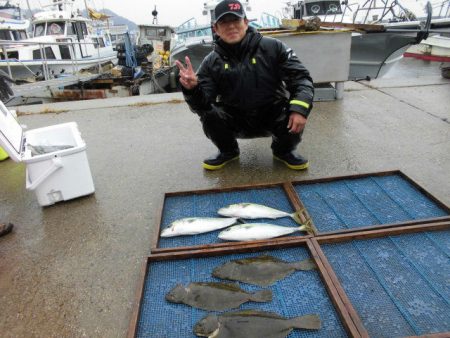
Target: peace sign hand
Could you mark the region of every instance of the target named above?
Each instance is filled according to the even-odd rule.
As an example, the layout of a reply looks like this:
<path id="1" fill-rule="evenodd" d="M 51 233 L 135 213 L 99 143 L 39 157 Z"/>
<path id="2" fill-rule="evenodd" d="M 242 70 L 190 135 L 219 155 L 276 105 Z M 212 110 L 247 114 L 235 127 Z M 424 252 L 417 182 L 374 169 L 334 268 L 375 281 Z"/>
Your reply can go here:
<path id="1" fill-rule="evenodd" d="M 175 61 L 176 65 L 179 69 L 180 73 L 180 82 L 182 86 L 189 90 L 193 89 L 194 88 L 198 85 L 198 79 L 193 69 L 192 65 L 188 56 L 185 57 L 186 66 L 185 66 L 178 60 Z"/>

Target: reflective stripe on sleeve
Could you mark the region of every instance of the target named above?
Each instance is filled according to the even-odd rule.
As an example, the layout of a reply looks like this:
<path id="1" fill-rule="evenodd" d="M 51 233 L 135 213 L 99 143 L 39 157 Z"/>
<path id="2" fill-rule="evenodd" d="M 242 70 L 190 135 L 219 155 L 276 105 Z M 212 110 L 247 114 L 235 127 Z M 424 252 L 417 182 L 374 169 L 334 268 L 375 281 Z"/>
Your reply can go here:
<path id="1" fill-rule="evenodd" d="M 304 107 L 308 109 L 310 106 L 311 105 L 303 101 L 297 100 L 292 100 L 291 99 L 290 104 L 297 105 Z"/>

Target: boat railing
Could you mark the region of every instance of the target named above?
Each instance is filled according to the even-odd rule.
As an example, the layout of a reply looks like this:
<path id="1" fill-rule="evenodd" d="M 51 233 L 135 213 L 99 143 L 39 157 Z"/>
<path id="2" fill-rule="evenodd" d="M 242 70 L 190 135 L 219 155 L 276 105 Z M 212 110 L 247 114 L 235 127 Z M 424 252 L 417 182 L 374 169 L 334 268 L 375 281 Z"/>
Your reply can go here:
<path id="1" fill-rule="evenodd" d="M 38 60 L 42 62 L 42 72 L 45 80 L 48 80 L 54 77 L 49 68 L 49 62 L 61 61 L 70 62 L 73 73 L 77 73 L 80 69 L 80 65 L 81 61 L 85 61 L 87 57 L 76 58 L 76 48 L 81 48 L 81 46 L 92 45 L 96 51 L 98 63 L 97 64 L 98 73 L 101 73 L 100 50 L 97 42 L 83 42 L 73 41 L 69 38 L 56 42 L 42 42 L 20 41 L 0 40 L 0 50 L 3 54 L 0 61 L 5 62 L 7 67 L 9 76 L 12 77 L 11 63 L 18 63 L 30 72 L 30 76 L 37 76 L 25 63 L 17 58 L 8 58 L 8 53 L 12 53 L 12 49 L 16 51 L 20 48 L 26 46 L 38 46 L 41 56 Z M 56 59 L 47 57 L 47 47 L 56 45 L 57 46 L 68 46 L 70 50 L 70 59 Z"/>
<path id="2" fill-rule="evenodd" d="M 446 1 L 441 1 L 443 2 L 435 7 L 439 7 L 439 11 L 438 16 L 440 18 L 446 18 L 450 17 L 450 0 L 444 0 Z"/>
<path id="3" fill-rule="evenodd" d="M 353 15 L 353 23 L 360 23 L 365 24 L 369 23 L 374 24 L 382 22 L 390 14 L 393 19 L 404 21 L 411 21 L 416 20 L 415 16 L 397 0 L 382 0 L 377 2 L 376 0 L 368 0 L 361 4 L 352 4 L 356 6 L 356 9 Z M 348 8 L 349 10 L 351 5 L 344 4 L 344 11 Z M 361 18 L 359 17 L 364 17 L 360 22 L 356 22 L 357 18 Z M 376 13 L 374 17 L 370 18 L 370 14 L 374 14 L 372 13 Z"/>

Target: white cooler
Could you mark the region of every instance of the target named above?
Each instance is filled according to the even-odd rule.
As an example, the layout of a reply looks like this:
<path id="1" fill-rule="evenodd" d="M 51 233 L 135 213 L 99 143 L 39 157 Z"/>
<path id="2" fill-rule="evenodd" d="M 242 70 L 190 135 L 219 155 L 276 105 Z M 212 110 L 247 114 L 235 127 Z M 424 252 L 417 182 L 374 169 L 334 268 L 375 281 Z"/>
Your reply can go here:
<path id="1" fill-rule="evenodd" d="M 11 113 L 0 100 L 0 144 L 15 162 L 26 162 L 26 189 L 35 191 L 40 206 L 48 206 L 60 201 L 68 200 L 82 196 L 92 194 L 95 190 L 86 152 L 86 146 L 75 122 L 61 124 L 30 130 L 25 132 Z M 69 148 L 32 156 L 30 146 L 72 146 Z"/>

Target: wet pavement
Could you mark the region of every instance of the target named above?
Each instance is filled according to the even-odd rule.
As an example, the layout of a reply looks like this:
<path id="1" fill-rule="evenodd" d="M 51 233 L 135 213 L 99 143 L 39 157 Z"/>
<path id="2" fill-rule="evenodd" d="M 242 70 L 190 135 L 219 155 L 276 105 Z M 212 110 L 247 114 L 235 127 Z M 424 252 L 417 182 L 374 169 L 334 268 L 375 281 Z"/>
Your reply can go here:
<path id="1" fill-rule="evenodd" d="M 189 111 L 180 94 L 171 94 L 108 100 L 98 100 L 19 108 L 20 122 L 32 129 L 76 120 L 88 147 L 87 152 L 96 190 L 93 195 L 43 208 L 39 206 L 34 193 L 25 189 L 25 166 L 9 160 L 0 162 L 0 220 L 15 223 L 14 232 L 0 239 L 0 337 L 124 337 L 127 332 L 142 262 L 150 252 L 150 243 L 154 237 L 164 193 L 336 176 L 399 169 L 409 176 L 446 204 L 450 205 L 450 82 L 432 73 L 427 76 L 404 78 L 387 78 L 369 82 L 345 83 L 344 100 L 316 103 L 305 132 L 299 151 L 310 159 L 310 169 L 303 172 L 292 171 L 272 159 L 269 138 L 240 141 L 241 158 L 221 171 L 207 172 L 200 167 L 202 159 L 215 152 L 215 148 L 203 135 L 198 118 Z"/>

